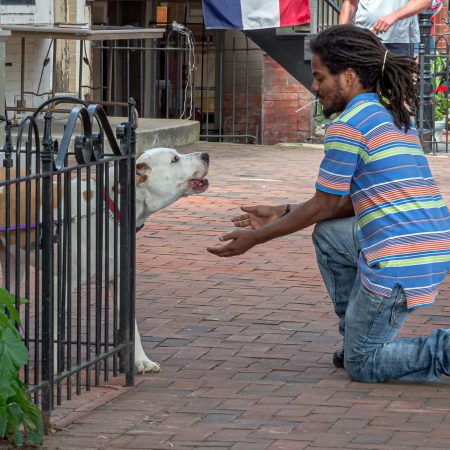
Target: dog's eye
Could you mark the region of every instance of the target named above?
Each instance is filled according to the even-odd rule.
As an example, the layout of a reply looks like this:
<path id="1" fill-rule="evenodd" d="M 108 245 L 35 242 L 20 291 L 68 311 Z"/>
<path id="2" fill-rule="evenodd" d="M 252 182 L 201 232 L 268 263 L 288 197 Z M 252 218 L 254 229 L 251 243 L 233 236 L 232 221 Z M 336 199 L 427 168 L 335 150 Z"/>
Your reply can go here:
<path id="1" fill-rule="evenodd" d="M 179 161 L 179 159 L 180 159 L 178 155 L 174 155 L 173 160 L 172 158 L 171 163 L 175 163 Z"/>

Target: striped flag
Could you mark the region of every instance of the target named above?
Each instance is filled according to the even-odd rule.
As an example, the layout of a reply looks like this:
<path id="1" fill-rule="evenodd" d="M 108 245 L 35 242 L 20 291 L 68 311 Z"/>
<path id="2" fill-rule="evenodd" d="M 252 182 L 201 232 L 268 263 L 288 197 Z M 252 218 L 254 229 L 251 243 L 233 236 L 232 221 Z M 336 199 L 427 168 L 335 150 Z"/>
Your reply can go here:
<path id="1" fill-rule="evenodd" d="M 304 24 L 310 22 L 310 13 L 309 0 L 203 0 L 203 11 L 206 28 L 213 29 L 222 29 L 237 28 L 243 30 L 247 30 L 291 26 Z"/>

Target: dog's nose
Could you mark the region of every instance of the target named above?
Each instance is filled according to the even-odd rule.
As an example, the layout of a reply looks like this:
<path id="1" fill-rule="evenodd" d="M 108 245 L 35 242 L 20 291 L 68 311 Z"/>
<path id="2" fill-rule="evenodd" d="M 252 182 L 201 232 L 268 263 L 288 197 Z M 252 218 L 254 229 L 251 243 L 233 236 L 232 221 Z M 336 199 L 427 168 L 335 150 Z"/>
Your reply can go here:
<path id="1" fill-rule="evenodd" d="M 209 164 L 209 154 L 205 152 L 202 152 L 201 155 L 201 160 L 202 160 Z"/>

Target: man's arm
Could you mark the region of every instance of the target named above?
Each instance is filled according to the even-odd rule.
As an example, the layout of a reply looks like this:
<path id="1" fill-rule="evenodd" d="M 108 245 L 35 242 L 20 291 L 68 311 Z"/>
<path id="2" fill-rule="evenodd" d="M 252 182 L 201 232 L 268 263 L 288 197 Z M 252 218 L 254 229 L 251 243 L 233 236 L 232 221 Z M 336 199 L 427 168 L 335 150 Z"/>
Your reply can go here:
<path id="1" fill-rule="evenodd" d="M 231 241 L 220 247 L 207 247 L 208 251 L 218 256 L 227 257 L 239 255 L 243 254 L 256 245 L 261 244 L 273 239 L 296 232 L 318 222 L 328 219 L 350 216 L 353 215 L 353 208 L 350 200 L 348 196 L 343 197 L 338 195 L 326 193 L 317 189 L 314 197 L 302 204 L 294 208 L 286 215 L 282 217 L 277 221 L 253 230 L 237 230 L 220 237 L 221 242 Z"/>
<path id="2" fill-rule="evenodd" d="M 343 25 L 347 24 L 351 24 L 353 19 L 355 15 L 359 0 L 344 0 L 343 5 L 342 3 L 341 11 L 339 19 L 339 24 Z"/>
<path id="3" fill-rule="evenodd" d="M 402 20 L 415 15 L 419 13 L 432 6 L 432 0 L 410 0 L 405 6 L 384 17 L 380 18 L 375 24 L 372 31 L 377 34 L 385 32 L 394 24 L 398 21 Z"/>

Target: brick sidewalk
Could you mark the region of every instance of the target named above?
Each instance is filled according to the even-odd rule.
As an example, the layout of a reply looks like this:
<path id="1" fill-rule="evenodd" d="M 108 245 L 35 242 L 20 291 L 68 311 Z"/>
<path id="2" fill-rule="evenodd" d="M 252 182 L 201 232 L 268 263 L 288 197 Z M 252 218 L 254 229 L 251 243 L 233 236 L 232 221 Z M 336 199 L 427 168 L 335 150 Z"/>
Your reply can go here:
<path id="1" fill-rule="evenodd" d="M 232 229 L 229 219 L 243 204 L 292 202 L 308 198 L 313 192 L 321 151 L 292 148 L 199 144 L 185 149 L 209 151 L 211 156 L 210 189 L 202 196 L 188 198 L 153 216 L 138 237 L 137 268 L 137 315 L 145 349 L 152 359 L 161 363 L 162 372 L 138 377 L 139 386 L 78 417 L 60 432 L 46 438 L 46 449 L 222 449 L 243 450 L 284 449 L 411 449 L 450 448 L 450 381 L 444 377 L 441 383 L 424 385 L 397 383 L 365 384 L 350 381 L 344 370 L 334 369 L 330 356 L 340 345 L 336 320 L 319 275 L 310 236 L 311 229 L 259 246 L 241 258 L 219 259 L 207 253 L 205 247 L 217 243 L 219 233 Z M 415 311 L 402 335 L 425 334 L 440 326 L 447 327 L 450 321 L 450 278 L 443 284 L 437 305 Z M 445 156 L 430 157 L 431 167 L 450 205 L 450 160 Z"/>

